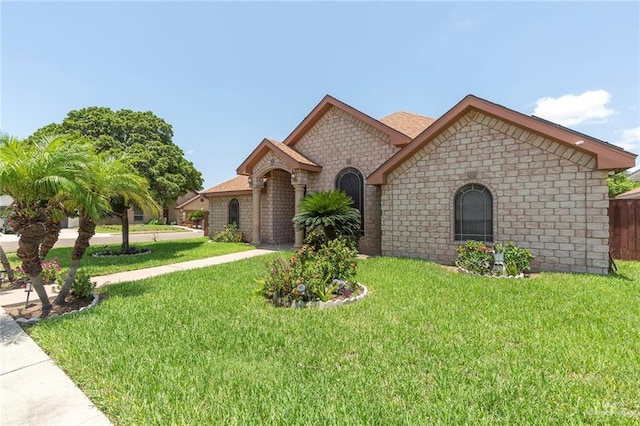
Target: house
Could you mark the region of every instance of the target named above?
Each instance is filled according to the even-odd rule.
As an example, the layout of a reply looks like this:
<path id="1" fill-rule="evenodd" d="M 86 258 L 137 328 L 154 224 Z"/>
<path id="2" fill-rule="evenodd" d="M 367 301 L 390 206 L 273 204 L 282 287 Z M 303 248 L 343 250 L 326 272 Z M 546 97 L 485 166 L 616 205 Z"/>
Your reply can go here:
<path id="1" fill-rule="evenodd" d="M 210 236 L 220 231 L 225 224 L 235 222 L 252 243 L 289 244 L 301 245 L 304 235 L 293 227 L 292 218 L 300 201 L 306 193 L 337 188 L 345 190 L 361 213 L 363 236 L 359 243 L 363 253 L 421 258 L 451 264 L 456 258 L 455 248 L 466 240 L 509 241 L 530 249 L 535 256 L 533 269 L 607 274 L 608 254 L 607 175 L 634 166 L 636 156 L 618 147 L 539 118 L 525 115 L 470 94 L 438 119 L 405 112 L 398 112 L 378 120 L 330 96 L 326 96 L 282 142 L 263 139 L 236 170 L 239 176 L 203 192 L 209 203 Z"/>
<path id="2" fill-rule="evenodd" d="M 181 224 L 180 217 L 182 211 L 179 206 L 197 197 L 200 198 L 197 192 L 193 191 L 188 191 L 164 207 L 162 209 L 162 214 L 160 218 L 150 213 L 146 213 L 140 208 L 136 206 L 129 208 L 127 212 L 128 220 L 129 224 L 146 224 L 153 220 L 158 220 L 162 223 L 171 224 Z M 112 216 L 102 219 L 99 223 L 106 225 L 117 225 L 121 224 L 121 219 L 113 214 Z"/>
<path id="3" fill-rule="evenodd" d="M 204 196 L 198 193 L 193 193 L 194 195 L 179 204 L 177 204 L 175 208 L 176 212 L 175 216 L 177 219 L 177 224 L 186 226 L 190 224 L 189 216 L 191 212 L 198 211 L 204 211 L 207 216 L 209 207 L 208 203 Z"/>

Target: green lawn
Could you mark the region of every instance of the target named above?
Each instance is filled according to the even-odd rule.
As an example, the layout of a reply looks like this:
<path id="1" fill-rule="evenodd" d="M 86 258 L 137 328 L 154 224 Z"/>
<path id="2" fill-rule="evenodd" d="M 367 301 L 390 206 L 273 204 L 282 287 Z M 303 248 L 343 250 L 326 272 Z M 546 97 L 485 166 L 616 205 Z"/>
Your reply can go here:
<path id="1" fill-rule="evenodd" d="M 359 280 L 370 288 L 370 296 L 360 302 L 330 310 L 274 309 L 255 293 L 256 280 L 264 271 L 265 257 L 102 288 L 107 298 L 94 309 L 76 316 L 44 321 L 29 329 L 29 334 L 61 366 L 115 424 L 350 424 L 639 424 L 640 412 L 640 263 L 620 262 L 621 278 L 549 273 L 530 280 L 491 279 L 458 275 L 431 263 L 410 259 L 378 258 L 359 261 Z"/>
<path id="2" fill-rule="evenodd" d="M 151 249 L 151 253 L 142 255 L 109 257 L 94 257 L 90 254 L 103 251 L 105 246 L 99 244 L 100 239 L 92 240 L 92 244 L 98 244 L 89 248 L 81 263 L 80 270 L 92 276 L 102 275 L 151 267 L 204 258 L 254 249 L 256 247 L 242 243 L 220 243 L 212 242 L 207 236 L 198 238 L 152 242 L 143 242 L 130 244 L 140 249 L 145 248 Z M 65 273 L 71 261 L 72 247 L 53 248 L 48 255 L 47 260 L 57 257 L 60 265 Z M 8 257 L 11 264 L 16 267 L 22 264 L 15 253 L 9 253 Z M 115 254 L 119 251 L 120 244 L 108 245 Z"/>
<path id="3" fill-rule="evenodd" d="M 153 233 L 182 232 L 191 232 L 183 228 L 169 225 L 151 224 L 129 224 L 129 233 Z M 122 231 L 122 225 L 100 225 L 96 227 L 96 233 L 103 233 L 119 235 Z"/>

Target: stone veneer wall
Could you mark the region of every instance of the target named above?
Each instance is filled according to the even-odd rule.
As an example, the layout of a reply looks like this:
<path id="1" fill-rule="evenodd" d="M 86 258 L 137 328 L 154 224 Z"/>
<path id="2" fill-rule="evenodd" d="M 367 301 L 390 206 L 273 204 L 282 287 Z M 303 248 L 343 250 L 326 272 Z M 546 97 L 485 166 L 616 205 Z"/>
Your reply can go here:
<path id="1" fill-rule="evenodd" d="M 252 195 L 239 195 L 237 196 L 219 196 L 210 198 L 209 203 L 209 237 L 212 238 L 218 233 L 223 230 L 228 223 L 228 206 L 230 201 L 234 198 L 238 199 L 239 204 L 240 220 L 239 227 L 246 241 L 251 241 L 252 237 Z"/>
<path id="2" fill-rule="evenodd" d="M 382 214 L 382 252 L 386 255 L 417 257 L 448 263 L 455 261 L 455 247 L 461 243 L 454 240 L 454 196 L 458 189 L 468 183 L 478 183 L 486 186 L 493 194 L 494 241 L 512 241 L 531 250 L 535 256 L 533 269 L 607 274 L 608 264 L 607 172 L 595 170 L 595 159 L 589 155 L 478 112 L 471 111 L 444 131 L 388 176 L 387 184 L 382 186 L 381 202 Z"/>
<path id="3" fill-rule="evenodd" d="M 261 236 L 264 242 L 279 244 L 292 244 L 294 241 L 294 229 L 292 219 L 295 212 L 295 198 L 294 189 L 291 183 L 291 177 L 290 173 L 285 171 L 276 169 L 269 172 L 267 182 L 265 206 L 261 212 L 261 218 L 265 218 L 261 223 Z"/>
<path id="4" fill-rule="evenodd" d="M 364 222 L 365 235 L 360 241 L 360 251 L 370 254 L 379 254 L 381 241 L 380 226 L 380 188 L 366 184 L 366 177 L 370 174 L 395 153 L 399 149 L 390 144 L 388 135 L 363 122 L 338 108 L 332 107 L 292 148 L 321 166 L 323 170 L 319 173 L 310 173 L 307 186 L 307 194 L 321 190 L 331 190 L 335 188 L 335 178 L 341 170 L 350 167 L 358 169 L 362 174 L 365 180 L 364 189 Z"/>

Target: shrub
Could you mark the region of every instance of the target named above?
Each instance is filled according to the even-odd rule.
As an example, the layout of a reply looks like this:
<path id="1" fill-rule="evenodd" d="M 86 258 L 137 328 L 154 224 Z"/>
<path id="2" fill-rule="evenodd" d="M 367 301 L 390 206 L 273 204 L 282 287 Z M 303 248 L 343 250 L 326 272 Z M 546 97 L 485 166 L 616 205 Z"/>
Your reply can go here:
<path id="1" fill-rule="evenodd" d="M 192 221 L 199 221 L 203 220 L 205 216 L 205 212 L 201 210 L 198 210 L 194 211 L 189 214 L 189 219 Z"/>
<path id="2" fill-rule="evenodd" d="M 348 298 L 355 289 L 356 260 L 357 252 L 346 239 L 340 238 L 329 241 L 317 248 L 312 244 L 317 241 L 317 235 L 310 235 L 306 242 L 288 261 L 280 258 L 268 263 L 269 272 L 267 278 L 261 281 L 261 293 L 276 306 L 287 306 L 294 302 L 327 301 L 335 295 L 343 295 Z"/>
<path id="3" fill-rule="evenodd" d="M 505 273 L 510 276 L 515 276 L 530 270 L 530 266 L 533 256 L 529 250 L 517 246 L 511 241 L 504 243 L 495 243 L 493 247 L 488 247 L 485 243 L 476 241 L 468 241 L 464 244 L 457 247 L 457 256 L 455 264 L 459 267 L 471 272 L 483 275 L 492 275 Z M 494 270 L 494 253 L 504 253 L 504 270 Z"/>
<path id="4" fill-rule="evenodd" d="M 88 274 L 78 271 L 75 276 L 70 292 L 78 297 L 85 298 L 90 297 L 93 293 L 97 284 L 91 280 Z M 63 283 L 60 279 L 57 286 L 58 291 L 60 291 Z"/>
<path id="5" fill-rule="evenodd" d="M 78 272 L 74 278 L 73 285 L 72 283 L 71 293 L 83 298 L 90 297 L 93 293 L 97 284 L 91 280 L 88 274 L 82 272 Z"/>
<path id="6" fill-rule="evenodd" d="M 41 262 L 41 266 L 42 270 L 41 274 L 42 278 L 44 284 L 49 284 L 56 283 L 60 279 L 62 274 L 60 265 L 58 263 L 58 258 L 54 258 L 49 261 Z M 20 281 L 24 282 L 29 281 L 29 277 L 20 266 L 16 271 L 16 278 Z"/>
<path id="7" fill-rule="evenodd" d="M 535 257 L 531 254 L 530 250 L 516 246 L 513 242 L 507 242 L 505 245 L 504 258 L 505 256 L 504 265 L 508 275 L 517 275 L 521 273 L 529 271 L 531 266 L 531 260 Z"/>
<path id="8" fill-rule="evenodd" d="M 216 234 L 213 238 L 213 242 L 231 242 L 236 243 L 243 242 L 244 238 L 242 233 L 238 228 L 237 224 L 233 223 L 233 224 L 226 225 L 222 231 Z"/>
<path id="9" fill-rule="evenodd" d="M 331 191 L 321 191 L 305 196 L 302 200 L 299 206 L 300 212 L 294 216 L 293 221 L 297 230 L 308 230 L 313 231 L 320 228 L 324 233 L 327 240 L 331 240 L 341 236 L 357 236 L 360 232 L 360 212 L 356 209 L 352 207 L 353 201 L 344 191 L 338 190 Z"/>
<path id="10" fill-rule="evenodd" d="M 468 271 L 480 274 L 487 274 L 491 271 L 493 263 L 493 257 L 491 253 L 491 248 L 487 247 L 483 242 L 469 240 L 463 245 L 461 245 L 456 248 L 457 256 L 455 263 L 458 267 L 462 268 Z"/>

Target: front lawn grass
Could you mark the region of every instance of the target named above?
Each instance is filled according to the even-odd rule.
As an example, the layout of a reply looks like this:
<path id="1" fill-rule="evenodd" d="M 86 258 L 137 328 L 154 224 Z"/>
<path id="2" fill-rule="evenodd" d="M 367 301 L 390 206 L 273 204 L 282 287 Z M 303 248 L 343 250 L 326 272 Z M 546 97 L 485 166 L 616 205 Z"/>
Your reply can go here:
<path id="1" fill-rule="evenodd" d="M 72 317 L 47 320 L 29 329 L 29 333 L 115 424 L 487 424 L 639 424 L 640 410 L 640 263 L 619 262 L 621 277 L 608 277 L 549 273 L 530 280 L 493 279 L 460 275 L 425 261 L 380 257 L 359 261 L 358 280 L 369 287 L 370 295 L 360 302 L 330 310 L 275 309 L 254 293 L 256 279 L 265 273 L 264 258 L 253 259 L 105 287 L 106 299 L 94 309 Z"/>
<path id="2" fill-rule="evenodd" d="M 204 236 L 198 238 L 136 243 L 130 245 L 140 249 L 146 248 L 150 249 L 151 253 L 139 255 L 102 257 L 93 257 L 91 254 L 104 251 L 104 245 L 90 246 L 81 262 L 80 270 L 90 276 L 97 276 L 152 267 L 205 258 L 254 249 L 256 247 L 242 243 L 217 243 Z M 63 269 L 63 277 L 71 261 L 72 247 L 61 247 L 52 249 L 47 256 L 47 260 L 58 258 L 58 263 Z M 10 253 L 8 257 L 11 264 L 16 268 L 22 264 L 15 253 Z M 119 253 L 120 243 L 108 245 L 113 253 Z M 91 242 L 99 244 L 99 239 Z"/>

